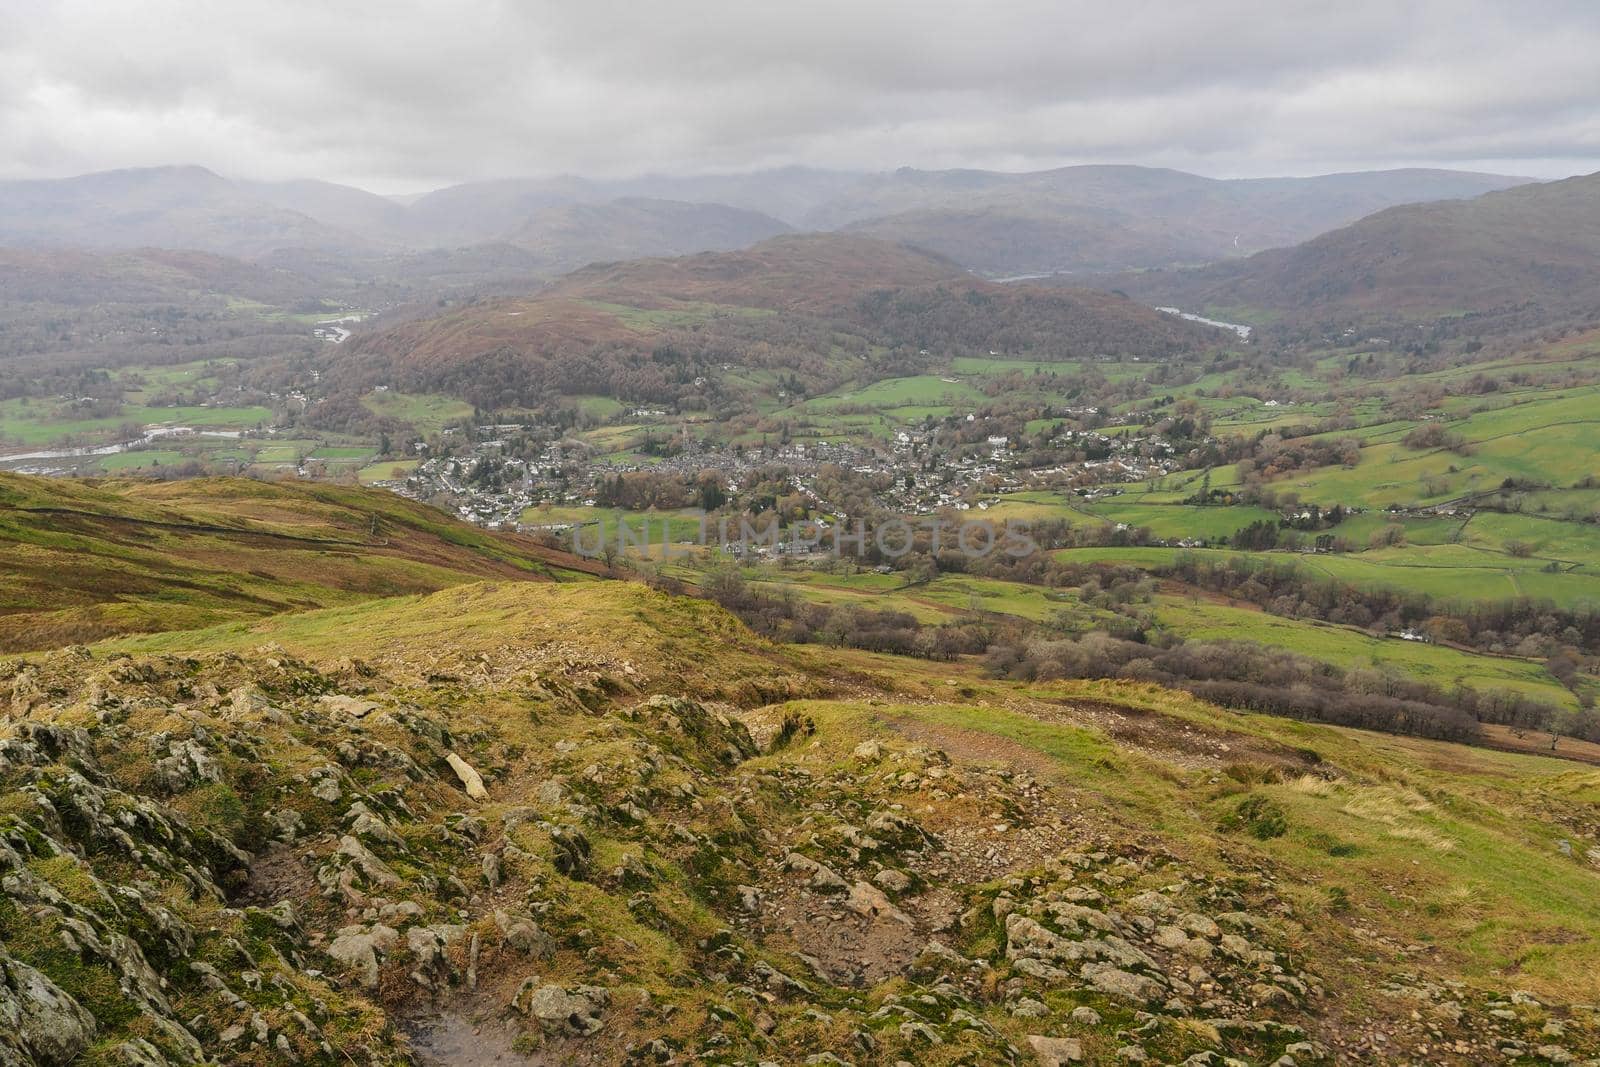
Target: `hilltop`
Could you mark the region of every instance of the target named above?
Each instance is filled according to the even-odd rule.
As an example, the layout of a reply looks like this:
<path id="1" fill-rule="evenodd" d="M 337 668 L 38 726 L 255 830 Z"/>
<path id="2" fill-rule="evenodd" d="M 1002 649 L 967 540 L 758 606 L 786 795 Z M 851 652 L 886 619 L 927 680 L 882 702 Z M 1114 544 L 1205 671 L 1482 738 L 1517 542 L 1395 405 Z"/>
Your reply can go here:
<path id="1" fill-rule="evenodd" d="M 207 252 L 149 249 L 101 253 L 65 250 L 0 248 L 0 305 L 43 304 L 57 308 L 104 304 L 182 304 L 192 309 L 209 301 L 219 308 L 225 295 L 267 303 L 283 303 L 310 300 L 317 294 L 307 278 Z"/>
<path id="2" fill-rule="evenodd" d="M 251 258 L 283 247 L 369 248 L 363 240 L 337 226 L 268 202 L 203 167 L 179 166 L 109 171 L 67 179 L 0 182 L 0 245 L 97 249 L 155 247 L 204 251 Z"/>
<path id="3" fill-rule="evenodd" d="M 525 538 L 488 533 L 391 494 L 321 485 L 222 479 L 171 482 L 117 481 L 82 483 L 0 473 L 0 652 L 52 647 L 122 633 L 173 630 L 436 589 L 488 578 L 541 581 L 581 576 L 582 561 L 545 549 Z"/>
<path id="4" fill-rule="evenodd" d="M 526 218 L 564 205 L 595 204 L 635 197 L 725 205 L 770 216 L 803 231 L 846 231 L 914 244 L 947 255 L 969 269 L 995 274 L 1155 267 L 1237 257 L 1266 248 L 1289 245 L 1396 204 L 1464 197 L 1520 184 L 1526 179 L 1455 171 L 1416 169 L 1289 178 L 1218 180 L 1166 169 L 1131 166 L 1081 166 L 1026 173 L 903 168 L 883 173 L 857 173 L 797 167 L 735 175 L 650 176 L 610 181 L 577 178 L 515 179 L 463 184 L 431 193 L 409 205 L 415 219 L 458 241 L 503 238 L 509 219 Z"/>
<path id="5" fill-rule="evenodd" d="M 1475 199 L 1395 207 L 1290 248 L 1264 252 L 1239 262 L 1215 265 L 1190 272 L 1155 272 L 1116 279 L 1115 285 L 1153 301 L 1179 301 L 1186 307 L 1249 309 L 1289 317 L 1426 320 L 1469 313 L 1485 314 L 1532 307 L 1534 320 L 1591 315 L 1598 309 L 1594 294 L 1600 285 L 1600 174 L 1488 193 Z"/>
<path id="6" fill-rule="evenodd" d="M 994 274 L 1067 273 L 1162 267 L 1234 259 L 1260 250 L 1294 244 L 1392 205 L 1472 196 L 1518 184 L 1520 179 L 1449 171 L 1403 170 L 1289 178 L 1217 180 L 1171 170 L 1126 166 L 1079 166 L 1029 174 L 900 170 L 846 192 L 808 214 L 808 224 L 904 241 L 951 256 L 972 269 Z"/>
<path id="7" fill-rule="evenodd" d="M 775 238 L 744 250 L 667 259 L 644 259 L 627 263 L 597 264 L 563 278 L 553 293 L 599 300 L 632 301 L 647 307 L 651 301 L 701 301 L 774 310 L 829 310 L 846 304 L 870 289 L 918 286 L 964 278 L 966 273 L 953 260 L 889 242 L 834 235 L 802 235 Z"/>
<path id="8" fill-rule="evenodd" d="M 330 379 L 352 390 L 393 383 L 409 391 L 457 393 L 485 407 L 542 403 L 560 395 L 597 394 L 632 401 L 714 403 L 735 388 L 727 371 L 739 367 L 786 375 L 799 390 L 812 395 L 852 379 L 866 381 L 917 372 L 929 358 L 992 348 L 1053 360 L 1108 355 L 1151 356 L 1214 347 L 1224 335 L 1106 294 L 999 286 L 974 279 L 948 259 L 893 243 L 842 235 L 781 236 L 740 251 L 590 265 L 527 297 L 481 301 L 356 337 L 330 367 Z"/>
<path id="9" fill-rule="evenodd" d="M 646 198 L 627 198 L 601 204 L 571 204 L 539 210 L 505 239 L 536 254 L 547 273 L 559 275 L 593 262 L 742 248 L 790 230 L 787 224 L 764 214 L 715 204 L 701 204 Z"/>
<path id="10" fill-rule="evenodd" d="M 509 243 L 535 248 L 546 277 L 592 261 L 739 247 L 787 230 L 849 231 L 910 242 L 949 255 L 967 268 L 993 274 L 1153 268 L 1239 257 L 1266 248 L 1290 245 L 1394 205 L 1465 197 L 1518 185 L 1525 179 L 1477 173 L 1418 169 L 1286 178 L 1218 180 L 1171 170 L 1132 166 L 1081 166 L 1027 173 L 968 170 L 853 172 L 794 167 L 743 174 L 656 176 L 609 180 L 569 177 L 483 181 L 448 187 L 403 202 L 351 187 L 313 180 L 266 182 L 229 179 L 197 166 L 172 166 L 113 171 L 64 179 L 0 182 L 0 245 L 122 249 L 146 246 L 197 249 L 250 259 L 278 255 L 327 257 L 364 276 L 387 278 L 394 254 Z"/>
<path id="11" fill-rule="evenodd" d="M 1594 1011 L 1600 850 L 1586 815 L 1595 775 L 1551 761 L 1236 714 L 1146 684 L 988 681 L 966 666 L 770 644 L 712 605 L 618 582 L 531 586 L 499 582 L 0 662 L 11 710 L 0 730 L 0 860 L 9 886 L 0 907 L 0 959 L 16 1024 L 0 1034 L 10 1061 L 183 1063 L 208 1050 L 232 1063 L 701 1062 L 1216 1062 L 1482 1062 L 1508 1053 L 1555 1062 L 1600 1051 Z"/>
<path id="12" fill-rule="evenodd" d="M 323 302 L 324 293 L 314 281 L 294 273 L 207 252 L 143 248 L 125 251 L 82 251 L 45 248 L 0 248 L 0 360 L 29 361 L 17 375 L 58 372 L 70 364 L 116 365 L 142 357 L 165 361 L 216 354 L 242 355 L 265 349 L 279 352 L 310 348 L 309 327 L 293 317 L 297 314 L 331 314 L 334 306 Z"/>

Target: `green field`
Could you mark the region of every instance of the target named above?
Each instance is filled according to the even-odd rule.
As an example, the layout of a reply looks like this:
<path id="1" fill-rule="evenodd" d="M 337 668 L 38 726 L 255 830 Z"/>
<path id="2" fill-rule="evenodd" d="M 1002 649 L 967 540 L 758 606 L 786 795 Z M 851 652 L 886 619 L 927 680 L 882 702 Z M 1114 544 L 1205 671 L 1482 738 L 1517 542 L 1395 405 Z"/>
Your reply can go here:
<path id="1" fill-rule="evenodd" d="M 621 402 L 610 397 L 588 395 L 575 397 L 576 404 L 579 410 L 591 417 L 601 419 L 609 419 L 621 414 L 627 408 Z"/>
<path id="2" fill-rule="evenodd" d="M 630 546 L 647 541 L 651 544 L 698 542 L 702 536 L 701 519 L 696 511 L 632 511 L 576 505 L 551 505 L 539 504 L 524 511 L 520 522 L 530 527 L 584 527 L 581 537 L 584 545 L 594 545 L 602 530 L 607 544 L 618 545 L 620 537 L 626 537 Z M 704 535 L 708 541 L 716 541 L 715 526 L 708 526 Z"/>
<path id="3" fill-rule="evenodd" d="M 1536 391 L 1517 397 L 1457 397 L 1445 407 L 1453 416 L 1440 421 L 1441 428 L 1464 439 L 1463 451 L 1409 448 L 1400 440 L 1405 431 L 1421 423 L 1389 425 L 1363 449 L 1360 463 L 1352 469 L 1334 467 L 1284 476 L 1276 485 L 1296 490 L 1304 501 L 1370 506 L 1434 504 L 1470 495 L 1495 492 L 1510 478 L 1561 489 L 1570 488 L 1583 479 L 1600 474 L 1600 386 Z"/>
<path id="4" fill-rule="evenodd" d="M 668 307 L 645 307 L 594 300 L 584 300 L 585 305 L 615 316 L 625 325 L 636 328 L 689 327 L 704 323 L 714 318 L 728 317 L 758 319 L 772 316 L 777 313 L 768 309 L 727 304 L 719 304 L 701 301 L 674 301 Z"/>
<path id="5" fill-rule="evenodd" d="M 417 466 L 418 460 L 390 460 L 375 462 L 361 469 L 357 476 L 361 484 L 371 484 L 378 481 L 395 481 L 404 480 Z"/>
<path id="6" fill-rule="evenodd" d="M 255 461 L 261 464 L 290 464 L 295 463 L 314 446 L 315 442 L 284 442 L 264 446 L 256 452 Z"/>
<path id="7" fill-rule="evenodd" d="M 1241 553 L 1219 550 L 1160 547 L 1092 548 L 1058 550 L 1058 558 L 1085 563 L 1122 563 L 1145 568 L 1167 567 L 1185 550 L 1220 563 L 1242 555 L 1265 562 L 1295 564 L 1311 575 L 1346 582 L 1361 588 L 1384 588 L 1421 593 L 1444 601 L 1469 602 L 1496 600 L 1519 596 L 1547 599 L 1561 608 L 1589 608 L 1600 604 L 1600 573 L 1545 573 L 1537 560 L 1525 561 L 1449 547 L 1409 546 L 1349 555 L 1326 554 L 1314 555 L 1283 552 Z"/>
<path id="8" fill-rule="evenodd" d="M 881 380 L 866 386 L 817 398 L 807 403 L 806 410 L 815 413 L 828 413 L 845 406 L 862 406 L 893 414 L 902 421 L 912 421 L 931 413 L 947 414 L 959 405 L 970 405 L 982 399 L 982 394 L 967 381 L 930 374 Z"/>
<path id="9" fill-rule="evenodd" d="M 1025 583 L 955 574 L 940 575 L 929 581 L 912 581 L 903 573 L 882 574 L 874 570 L 859 570 L 841 563 L 831 570 L 801 565 L 768 564 L 740 566 L 739 574 L 768 591 L 781 591 L 813 603 L 860 606 L 874 611 L 906 612 L 924 623 L 941 623 L 984 615 L 1002 615 L 1032 622 L 1053 622 L 1072 628 L 1086 628 L 1110 614 L 1082 603 L 1073 590 L 1058 590 Z M 702 560 L 690 560 L 668 565 L 664 572 L 696 585 L 706 578 Z"/>
<path id="10" fill-rule="evenodd" d="M 362 398 L 362 404 L 373 413 L 395 419 L 413 426 L 420 433 L 435 433 L 452 423 L 472 417 L 473 406 L 461 400 L 444 396 L 400 393 L 390 390 L 370 393 Z"/>
<path id="11" fill-rule="evenodd" d="M 171 450 L 158 449 L 125 452 L 101 457 L 98 462 L 100 468 L 108 472 L 134 472 L 141 468 L 178 464 L 186 458 L 182 452 Z"/>
<path id="12" fill-rule="evenodd" d="M 76 416 L 68 405 L 24 398 L 0 401 L 0 440 L 27 446 L 42 446 L 67 440 L 97 442 L 113 439 L 121 435 L 126 427 L 185 426 L 196 429 L 243 430 L 270 424 L 273 416 L 270 409 L 258 406 L 232 407 L 185 406 L 175 407 L 151 407 L 135 404 L 124 404 L 115 416 L 84 417 Z"/>
<path id="13" fill-rule="evenodd" d="M 1507 690 L 1550 703 L 1575 707 L 1575 696 L 1535 660 L 1477 654 L 1428 643 L 1373 636 L 1356 629 L 1313 620 L 1285 618 L 1254 609 L 1228 606 L 1205 599 L 1164 596 L 1159 599 L 1157 615 L 1161 625 L 1189 639 L 1251 641 L 1350 669 L 1389 670 L 1448 690 L 1460 685 L 1477 690 Z"/>
<path id="14" fill-rule="evenodd" d="M 375 454 L 375 449 L 365 446 L 338 446 L 322 445 L 311 451 L 310 458 L 319 460 L 338 461 L 346 462 L 367 460 Z"/>

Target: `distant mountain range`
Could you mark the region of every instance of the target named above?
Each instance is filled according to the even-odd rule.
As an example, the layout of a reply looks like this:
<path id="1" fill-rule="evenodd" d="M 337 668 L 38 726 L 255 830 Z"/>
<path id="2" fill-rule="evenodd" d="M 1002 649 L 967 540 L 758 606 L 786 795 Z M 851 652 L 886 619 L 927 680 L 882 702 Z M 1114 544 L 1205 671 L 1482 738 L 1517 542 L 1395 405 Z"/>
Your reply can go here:
<path id="1" fill-rule="evenodd" d="M 181 166 L 105 172 L 56 181 L 0 181 L 0 246 L 116 249 L 147 247 L 200 250 L 249 259 L 286 247 L 366 249 L 366 239 L 332 221 L 320 220 L 262 198 L 248 188 L 200 167 Z"/>
<path id="2" fill-rule="evenodd" d="M 730 176 L 661 177 L 608 181 L 568 178 L 479 182 L 446 188 L 405 202 L 321 181 L 236 182 L 199 167 L 181 166 L 107 172 L 60 180 L 0 182 L 0 246 L 100 249 L 184 248 L 254 259 L 288 251 L 349 261 L 487 244 L 509 245 L 529 253 L 518 267 L 551 277 L 589 262 L 737 248 L 791 230 L 841 230 L 914 244 L 988 275 L 1137 269 L 1203 263 L 1293 244 L 1393 205 L 1467 197 L 1520 184 L 1525 179 L 1450 171 L 1404 170 L 1303 178 L 1216 180 L 1169 170 L 1121 166 L 1074 167 L 1028 174 L 908 170 L 870 174 L 793 168 Z"/>
<path id="3" fill-rule="evenodd" d="M 1546 315 L 1600 315 L 1600 173 L 1490 193 L 1473 199 L 1401 206 L 1385 210 L 1297 245 L 1193 270 L 1143 272 L 1101 282 L 1146 300 L 1269 318 L 1284 316 L 1364 319 L 1397 318 L 1423 320 L 1465 313 L 1492 313 L 1534 304 Z"/>
<path id="4" fill-rule="evenodd" d="M 804 222 L 808 229 L 846 227 L 868 234 L 912 243 L 952 256 L 973 270 L 994 274 L 1073 272 L 1205 263 L 1296 243 L 1396 204 L 1474 196 L 1521 183 L 1521 178 L 1435 170 L 1405 170 L 1277 179 L 1216 180 L 1170 170 L 1123 166 L 1084 166 L 1020 175 L 972 171 L 927 172 L 902 170 L 862 184 L 849 194 L 813 209 Z"/>
<path id="5" fill-rule="evenodd" d="M 191 305 L 208 296 L 220 304 L 225 297 L 281 306 L 316 300 L 318 288 L 308 279 L 295 273 L 205 252 L 157 249 L 98 252 L 46 249 L 0 249 L 0 309 L 12 310 L 16 304 L 62 308 L 96 304 Z"/>

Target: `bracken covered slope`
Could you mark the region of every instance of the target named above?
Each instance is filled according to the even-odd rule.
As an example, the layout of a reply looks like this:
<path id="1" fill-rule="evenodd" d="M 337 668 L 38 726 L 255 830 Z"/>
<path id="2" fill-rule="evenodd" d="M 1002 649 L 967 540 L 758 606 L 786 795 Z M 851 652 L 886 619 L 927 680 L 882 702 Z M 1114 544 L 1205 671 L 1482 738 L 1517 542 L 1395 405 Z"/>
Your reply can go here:
<path id="1" fill-rule="evenodd" d="M 232 479 L 168 482 L 132 481 L 83 483 L 0 474 L 0 652 L 60 646 L 120 633 L 171 630 L 417 592 L 490 577 L 531 580 L 581 576 L 584 562 L 522 538 L 487 533 L 424 506 L 375 490 Z"/>
<path id="2" fill-rule="evenodd" d="M 335 389 L 362 390 L 387 382 L 414 391 L 447 391 L 484 405 L 538 404 L 563 395 L 600 394 L 627 400 L 714 406 L 735 391 L 733 368 L 760 368 L 792 378 L 806 394 L 822 393 L 846 380 L 871 380 L 914 373 L 940 357 L 992 350 L 1046 360 L 1120 356 L 1150 358 L 1213 349 L 1230 336 L 1109 294 L 995 285 L 970 277 L 953 262 L 931 253 L 861 236 L 784 235 L 743 250 L 590 265 L 529 296 L 476 302 L 355 337 L 330 361 L 327 380 Z"/>

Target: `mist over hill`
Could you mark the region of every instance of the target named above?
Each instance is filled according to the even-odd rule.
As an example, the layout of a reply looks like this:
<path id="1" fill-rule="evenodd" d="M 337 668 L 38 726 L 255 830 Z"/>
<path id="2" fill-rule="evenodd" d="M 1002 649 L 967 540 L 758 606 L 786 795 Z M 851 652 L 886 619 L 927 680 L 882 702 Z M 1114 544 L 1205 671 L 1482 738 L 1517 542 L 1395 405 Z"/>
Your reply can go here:
<path id="1" fill-rule="evenodd" d="M 1465 313 L 1486 314 L 1536 307 L 1535 317 L 1593 316 L 1600 307 L 1600 174 L 1492 192 L 1473 199 L 1394 207 L 1290 248 L 1269 250 L 1241 261 L 1221 263 L 1190 271 L 1163 271 L 1120 277 L 1108 282 L 1144 300 L 1302 318 L 1319 316 L 1361 320 L 1428 320 Z"/>
<path id="2" fill-rule="evenodd" d="M 1517 184 L 1522 179 L 1442 170 L 1405 170 L 1292 178 L 1216 180 L 1175 171 L 1131 166 L 1083 166 L 1031 173 L 901 170 L 878 174 L 790 168 L 741 174 L 598 180 L 582 178 L 510 179 L 451 186 L 405 202 L 322 181 L 233 181 L 196 166 L 106 172 L 61 180 L 0 183 L 0 245 L 99 248 L 193 248 L 251 259 L 287 249 L 337 255 L 353 263 L 400 253 L 508 242 L 534 250 L 547 277 L 591 261 L 734 248 L 791 229 L 823 231 L 847 229 L 930 248 L 980 272 L 995 274 L 1144 268 L 1211 261 L 1296 242 L 1395 204 L 1468 196 Z"/>

